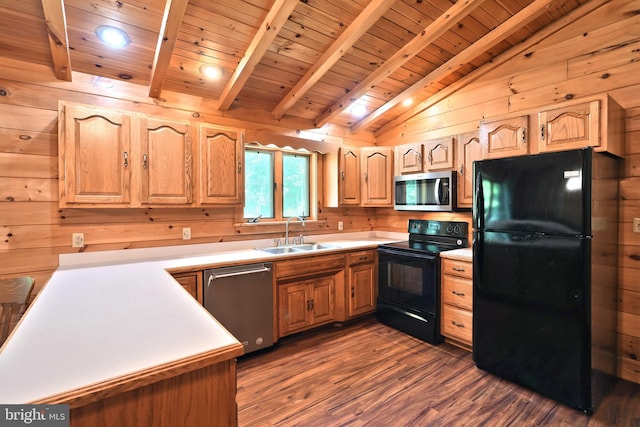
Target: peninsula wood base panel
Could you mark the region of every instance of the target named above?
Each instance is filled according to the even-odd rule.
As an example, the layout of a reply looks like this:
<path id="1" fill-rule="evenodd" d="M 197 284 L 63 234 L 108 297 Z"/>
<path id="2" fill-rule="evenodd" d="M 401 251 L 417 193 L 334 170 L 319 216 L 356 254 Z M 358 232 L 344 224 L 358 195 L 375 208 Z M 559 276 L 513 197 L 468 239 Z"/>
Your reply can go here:
<path id="1" fill-rule="evenodd" d="M 236 361 L 233 359 L 201 368 L 139 388 L 128 391 L 79 407 L 70 409 L 70 427 L 92 426 L 115 427 L 156 427 L 191 426 L 195 427 L 206 426 L 232 427 L 237 425 L 236 382 Z"/>

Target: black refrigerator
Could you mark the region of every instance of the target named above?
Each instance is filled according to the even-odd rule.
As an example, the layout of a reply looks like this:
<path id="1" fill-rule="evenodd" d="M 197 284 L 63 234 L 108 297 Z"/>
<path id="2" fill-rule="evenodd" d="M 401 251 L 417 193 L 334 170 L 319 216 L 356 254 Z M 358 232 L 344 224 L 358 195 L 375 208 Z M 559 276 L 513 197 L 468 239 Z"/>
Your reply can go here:
<path id="1" fill-rule="evenodd" d="M 619 163 L 616 158 L 585 149 L 474 162 L 473 243 L 473 358 L 478 367 L 572 407 L 590 413 L 607 390 L 616 372 L 617 251 L 618 217 L 618 185 Z"/>

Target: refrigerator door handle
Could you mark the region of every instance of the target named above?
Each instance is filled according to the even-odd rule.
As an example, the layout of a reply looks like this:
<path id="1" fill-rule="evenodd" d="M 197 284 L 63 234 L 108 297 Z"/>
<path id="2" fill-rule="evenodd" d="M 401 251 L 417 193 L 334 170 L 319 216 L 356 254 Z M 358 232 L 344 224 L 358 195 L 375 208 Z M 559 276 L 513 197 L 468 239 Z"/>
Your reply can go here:
<path id="1" fill-rule="evenodd" d="M 484 228 L 484 197 L 482 187 L 482 176 L 479 172 L 475 177 L 475 191 L 474 210 L 473 214 L 475 221 L 475 228 L 479 230 Z"/>

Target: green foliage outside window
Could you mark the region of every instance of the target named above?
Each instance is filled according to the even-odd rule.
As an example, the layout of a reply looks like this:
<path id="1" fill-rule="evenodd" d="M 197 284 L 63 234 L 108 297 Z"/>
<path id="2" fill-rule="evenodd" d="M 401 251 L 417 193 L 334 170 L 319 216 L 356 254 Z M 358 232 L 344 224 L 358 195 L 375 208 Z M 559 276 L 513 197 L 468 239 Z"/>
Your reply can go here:
<path id="1" fill-rule="evenodd" d="M 256 218 L 281 220 L 293 216 L 310 217 L 310 156 L 306 155 L 273 150 L 267 150 L 245 149 L 245 197 L 244 218 Z M 273 191 L 281 191 L 282 206 L 275 206 L 276 196 Z M 277 175 L 282 177 L 282 189 L 277 189 L 275 185 Z M 276 165 L 281 165 L 282 170 L 275 170 Z"/>
<path id="2" fill-rule="evenodd" d="M 245 197 L 244 218 L 254 218 L 260 216 L 263 218 L 274 218 L 274 198 L 273 193 L 274 173 L 273 169 L 274 161 L 274 156 L 273 152 L 263 151 L 245 150 Z"/>

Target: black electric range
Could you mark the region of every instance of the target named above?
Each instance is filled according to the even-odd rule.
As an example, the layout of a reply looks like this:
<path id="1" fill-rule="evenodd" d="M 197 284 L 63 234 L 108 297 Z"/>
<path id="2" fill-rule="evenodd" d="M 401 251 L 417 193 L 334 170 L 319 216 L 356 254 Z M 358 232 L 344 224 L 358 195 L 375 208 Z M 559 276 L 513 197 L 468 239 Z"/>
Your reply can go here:
<path id="1" fill-rule="evenodd" d="M 410 219 L 408 225 L 409 241 L 381 245 L 378 249 L 379 260 L 377 314 L 380 321 L 434 345 L 443 341 L 440 332 L 440 266 L 439 253 L 469 246 L 467 222 Z"/>

